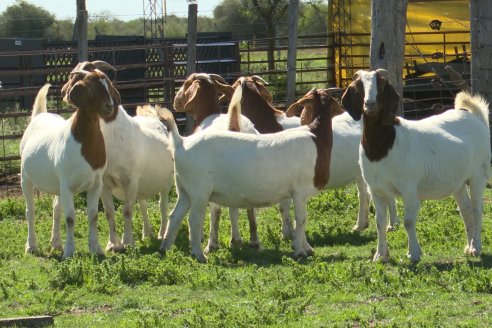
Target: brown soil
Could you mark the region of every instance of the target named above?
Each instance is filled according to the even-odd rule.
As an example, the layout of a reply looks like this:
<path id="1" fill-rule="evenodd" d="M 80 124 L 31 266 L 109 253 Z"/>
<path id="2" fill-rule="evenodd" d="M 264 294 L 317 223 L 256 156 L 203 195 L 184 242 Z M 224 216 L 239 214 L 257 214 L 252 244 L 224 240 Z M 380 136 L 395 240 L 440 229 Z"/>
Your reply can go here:
<path id="1" fill-rule="evenodd" d="M 22 190 L 20 184 L 20 176 L 17 174 L 11 174 L 9 175 L 0 175 L 0 199 L 2 198 L 17 197 L 21 197 L 22 195 Z"/>

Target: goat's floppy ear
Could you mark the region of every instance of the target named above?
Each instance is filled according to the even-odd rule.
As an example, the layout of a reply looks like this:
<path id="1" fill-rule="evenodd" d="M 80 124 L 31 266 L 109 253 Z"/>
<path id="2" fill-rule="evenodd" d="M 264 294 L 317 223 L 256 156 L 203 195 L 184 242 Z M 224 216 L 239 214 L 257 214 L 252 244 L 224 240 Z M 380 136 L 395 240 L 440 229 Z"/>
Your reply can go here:
<path id="1" fill-rule="evenodd" d="M 192 84 L 189 89 L 192 93 L 188 100 L 184 106 L 184 112 L 192 112 L 198 99 L 197 94 L 199 94 L 199 91 L 201 87 L 199 82 L 196 79 Z"/>
<path id="2" fill-rule="evenodd" d="M 286 116 L 289 117 L 295 116 L 303 107 L 303 106 L 299 101 L 290 105 L 286 112 Z"/>
<path id="3" fill-rule="evenodd" d="M 400 105 L 400 97 L 399 95 L 390 83 L 386 80 L 384 85 L 383 98 L 384 107 L 383 108 L 383 112 L 382 123 L 386 126 L 390 126 L 394 124 L 395 117 Z"/>
<path id="4" fill-rule="evenodd" d="M 79 108 L 83 108 L 87 107 L 87 90 L 83 82 L 84 81 L 79 81 L 72 86 L 65 97 L 67 102 Z"/>
<path id="5" fill-rule="evenodd" d="M 227 84 L 221 83 L 219 81 L 213 80 L 215 85 L 216 85 L 218 91 L 221 95 L 219 98 L 219 102 L 221 102 L 232 99 L 232 95 L 234 94 L 235 89 L 231 86 Z"/>
<path id="6" fill-rule="evenodd" d="M 363 108 L 364 95 L 363 90 L 357 90 L 362 86 L 358 85 L 361 82 L 353 81 L 345 91 L 341 99 L 342 104 L 343 108 L 347 111 L 352 118 L 357 121 L 361 119 Z"/>

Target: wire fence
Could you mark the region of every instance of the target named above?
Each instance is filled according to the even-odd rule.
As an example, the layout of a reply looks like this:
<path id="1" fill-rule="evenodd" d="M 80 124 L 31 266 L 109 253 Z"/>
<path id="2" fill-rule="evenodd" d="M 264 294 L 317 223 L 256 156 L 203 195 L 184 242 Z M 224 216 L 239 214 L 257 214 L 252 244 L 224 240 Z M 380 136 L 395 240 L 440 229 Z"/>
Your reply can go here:
<path id="1" fill-rule="evenodd" d="M 456 80 L 456 75 L 465 83 L 470 84 L 470 31 L 442 32 L 407 33 L 405 54 L 403 103 L 405 118 L 416 119 L 439 113 L 453 105 L 455 95 L 459 90 Z M 55 112 L 68 116 L 72 110 L 60 99 L 60 89 L 75 64 L 75 47 L 67 49 L 52 45 L 47 49 L 36 51 L 0 51 L 0 63 L 2 58 L 19 60 L 31 56 L 41 56 L 49 65 L 32 66 L 26 65 L 16 69 L 0 67 L 0 81 L 7 81 L 13 77 L 20 83 L 14 88 L 5 84 L 0 90 L 0 177 L 14 174 L 19 171 L 19 142 L 29 119 L 29 108 L 40 85 L 49 82 L 53 84 L 47 105 Z M 90 48 L 90 60 L 103 58 L 118 68 L 116 75 L 110 76 L 123 96 L 123 104 L 127 110 L 144 103 L 155 103 L 170 107 L 176 90 L 185 79 L 186 55 L 186 45 L 177 39 L 173 42 L 157 42 L 132 45 L 110 44 Z M 242 75 L 260 75 L 270 83 L 270 89 L 274 96 L 274 104 L 278 107 L 284 107 L 286 97 L 287 51 L 288 37 L 272 39 L 257 39 L 234 42 L 210 42 L 198 46 L 203 50 L 197 61 L 197 71 L 219 73 L 230 82 Z M 296 95 L 300 96 L 313 87 L 346 87 L 356 70 L 369 68 L 369 33 L 351 34 L 351 44 L 342 43 L 341 32 L 334 32 L 329 34 L 300 36 L 298 41 L 297 60 Z M 272 69 L 268 61 L 267 50 L 272 40 L 274 47 L 274 64 Z M 447 66 L 453 69 L 455 76 L 451 76 Z M 336 51 L 342 47 L 345 51 Z M 137 60 L 128 61 L 129 57 Z"/>

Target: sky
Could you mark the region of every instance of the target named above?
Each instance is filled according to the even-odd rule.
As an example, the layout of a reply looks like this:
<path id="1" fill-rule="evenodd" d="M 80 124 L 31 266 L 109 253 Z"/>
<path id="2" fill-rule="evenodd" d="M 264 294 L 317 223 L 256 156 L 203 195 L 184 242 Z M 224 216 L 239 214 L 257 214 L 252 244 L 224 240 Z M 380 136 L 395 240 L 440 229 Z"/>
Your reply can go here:
<path id="1" fill-rule="evenodd" d="M 85 0 L 89 15 L 95 15 L 103 11 L 109 11 L 115 17 L 121 20 L 130 20 L 143 17 L 145 4 L 147 9 L 149 0 Z M 57 19 L 64 19 L 68 18 L 75 19 L 76 15 L 76 0 L 25 0 L 34 5 L 41 7 L 54 14 Z M 188 12 L 188 0 L 157 0 L 162 2 L 162 9 L 165 5 L 168 16 L 174 14 L 175 16 L 186 17 Z M 213 16 L 213 9 L 223 0 L 197 0 L 199 16 Z M 15 4 L 16 0 L 0 0 L 0 14 L 8 7 Z"/>

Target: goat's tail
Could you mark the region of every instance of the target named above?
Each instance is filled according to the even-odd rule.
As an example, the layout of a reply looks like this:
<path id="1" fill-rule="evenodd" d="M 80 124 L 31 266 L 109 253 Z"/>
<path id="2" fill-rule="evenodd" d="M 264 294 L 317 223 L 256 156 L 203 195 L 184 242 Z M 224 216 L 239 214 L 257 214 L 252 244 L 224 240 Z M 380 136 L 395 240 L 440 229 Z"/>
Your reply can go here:
<path id="1" fill-rule="evenodd" d="M 180 134 L 173 115 L 171 111 L 166 108 L 162 107 L 156 107 L 157 112 L 160 119 L 162 123 L 166 126 L 167 130 L 171 132 L 174 146 L 174 149 L 182 145 L 183 139 L 181 135 Z"/>
<path id="2" fill-rule="evenodd" d="M 47 111 L 47 97 L 48 91 L 51 85 L 51 84 L 47 83 L 39 90 L 34 103 L 33 106 L 31 117 L 31 119 L 35 116 L 41 113 L 46 113 Z"/>
<path id="3" fill-rule="evenodd" d="M 150 105 L 146 104 L 148 105 L 138 106 L 137 105 L 136 111 L 136 115 L 139 116 L 143 116 L 150 117 L 159 118 L 159 113 L 158 113 L 161 108 L 159 105 L 154 106 Z"/>
<path id="4" fill-rule="evenodd" d="M 466 92 L 461 92 L 456 95 L 455 101 L 455 109 L 463 109 L 467 110 L 481 118 L 489 126 L 489 120 L 488 116 L 489 110 L 489 105 L 487 101 L 483 97 L 479 95 L 474 95 L 470 93 Z"/>
<path id="5" fill-rule="evenodd" d="M 245 80 L 243 76 L 238 80 L 241 84 L 235 89 L 229 105 L 227 114 L 228 116 L 228 130 L 233 131 L 237 131 L 235 132 L 241 131 L 241 103 L 243 95 L 243 89 L 245 86 Z"/>

